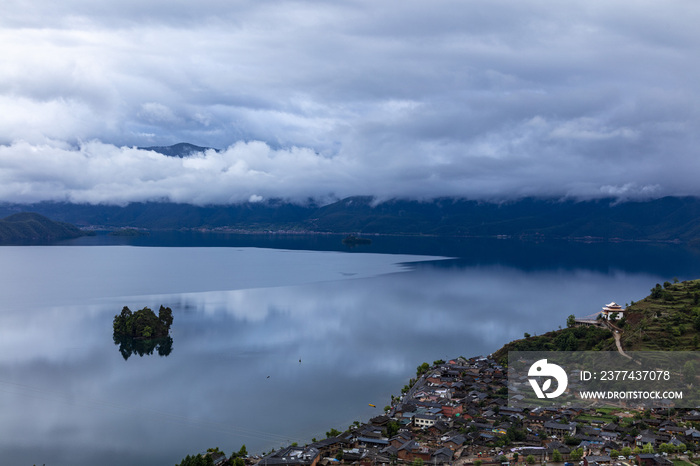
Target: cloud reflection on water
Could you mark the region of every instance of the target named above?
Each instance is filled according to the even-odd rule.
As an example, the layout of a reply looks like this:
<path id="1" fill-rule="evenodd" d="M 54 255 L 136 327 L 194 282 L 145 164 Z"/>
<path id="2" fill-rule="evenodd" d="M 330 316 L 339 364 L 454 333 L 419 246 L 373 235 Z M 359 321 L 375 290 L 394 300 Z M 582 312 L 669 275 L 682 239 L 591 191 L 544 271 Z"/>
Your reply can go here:
<path id="1" fill-rule="evenodd" d="M 331 427 L 344 428 L 354 420 L 364 420 L 378 413 L 368 403 L 384 406 L 392 394 L 397 395 L 421 362 L 448 357 L 487 354 L 526 332 L 537 334 L 564 324 L 567 314 L 590 314 L 612 299 L 621 302 L 642 298 L 659 277 L 651 274 L 578 270 L 527 271 L 501 265 L 441 266 L 437 263 L 423 263 L 408 273 L 369 274 L 364 278 L 311 282 L 286 286 L 110 298 L 89 304 L 37 309 L 26 316 L 8 311 L 0 315 L 4 338 L 0 342 L 0 400 L 5 434 L 0 442 L 0 451 L 19 450 L 32 461 L 58 464 L 78 449 L 91 460 L 107 456 L 112 464 L 174 462 L 191 453 L 218 446 L 228 452 L 244 443 L 254 452 L 320 436 Z M 173 351 L 168 357 L 134 356 L 125 362 L 112 341 L 111 320 L 123 305 L 157 308 L 161 304 L 173 308 Z M 34 458 L 29 452 L 49 451 L 50 457 Z"/>

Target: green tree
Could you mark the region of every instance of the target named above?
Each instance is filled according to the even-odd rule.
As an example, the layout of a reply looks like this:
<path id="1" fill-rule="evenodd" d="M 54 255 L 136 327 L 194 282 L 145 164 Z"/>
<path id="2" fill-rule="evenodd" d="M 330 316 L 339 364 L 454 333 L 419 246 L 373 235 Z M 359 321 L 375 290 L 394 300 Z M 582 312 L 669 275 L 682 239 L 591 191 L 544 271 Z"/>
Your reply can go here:
<path id="1" fill-rule="evenodd" d="M 647 454 L 652 454 L 654 453 L 654 449 L 652 444 L 650 443 L 648 443 L 644 445 L 642 449 L 642 453 Z"/>
<path id="2" fill-rule="evenodd" d="M 614 449 L 613 448 L 610 452 L 610 456 L 613 458 L 618 458 L 616 457 L 620 456 L 620 452 L 618 450 Z"/>
<path id="3" fill-rule="evenodd" d="M 412 465 L 413 466 L 423 466 L 424 462 L 422 459 L 418 458 L 411 463 Z"/>
<path id="4" fill-rule="evenodd" d="M 430 370 L 430 365 L 426 362 L 425 362 L 423 363 L 417 367 L 416 374 L 417 377 L 419 377 Z"/>
<path id="5" fill-rule="evenodd" d="M 113 330 L 115 335 L 126 336 L 136 338 L 164 337 L 168 336 L 169 330 L 172 323 L 172 312 L 170 308 L 164 308 L 162 305 L 159 313 L 160 317 L 157 317 L 153 311 L 147 307 L 132 313 L 129 308 L 125 306 L 120 313 L 114 317 L 113 324 Z"/>
<path id="6" fill-rule="evenodd" d="M 531 465 L 535 463 L 535 457 L 531 454 L 525 458 L 525 461 L 526 463 Z"/>
<path id="7" fill-rule="evenodd" d="M 397 435 L 398 431 L 399 431 L 400 425 L 397 421 L 389 421 L 386 428 L 387 432 L 387 438 L 391 438 Z"/>
<path id="8" fill-rule="evenodd" d="M 583 454 L 583 449 L 581 448 L 576 448 L 578 449 L 573 449 L 570 454 L 570 459 L 573 461 L 578 461 L 582 458 Z"/>
<path id="9" fill-rule="evenodd" d="M 527 434 L 524 430 L 516 428 L 515 426 L 510 426 L 506 431 L 506 438 L 508 443 L 516 441 L 521 441 L 525 440 Z"/>
<path id="10" fill-rule="evenodd" d="M 628 457 L 632 454 L 632 450 L 631 447 L 623 447 L 620 452 L 622 456 Z"/>
<path id="11" fill-rule="evenodd" d="M 331 428 L 330 431 L 326 432 L 326 438 L 336 437 L 340 435 L 342 433 L 334 428 Z"/>
<path id="12" fill-rule="evenodd" d="M 696 316 L 693 322 L 693 323 L 695 330 L 696 330 L 700 331 L 700 315 Z"/>
<path id="13" fill-rule="evenodd" d="M 572 314 L 568 316 L 567 319 L 566 323 L 568 328 L 570 328 L 574 327 L 576 322 L 575 323 L 576 319 L 575 315 Z"/>
<path id="14" fill-rule="evenodd" d="M 199 454 L 194 456 L 187 455 L 177 466 L 213 466 L 213 458 L 209 455 L 203 455 Z"/>
<path id="15" fill-rule="evenodd" d="M 482 460 L 478 459 L 473 462 L 473 465 L 476 466 L 482 466 L 483 462 Z"/>
<path id="16" fill-rule="evenodd" d="M 165 327 L 168 331 L 172 324 L 173 320 L 172 310 L 168 307 L 161 305 L 159 311 L 159 320 Z"/>
<path id="17" fill-rule="evenodd" d="M 554 449 L 552 453 L 552 461 L 555 462 L 562 462 L 563 459 L 561 454 L 559 450 L 558 449 Z"/>

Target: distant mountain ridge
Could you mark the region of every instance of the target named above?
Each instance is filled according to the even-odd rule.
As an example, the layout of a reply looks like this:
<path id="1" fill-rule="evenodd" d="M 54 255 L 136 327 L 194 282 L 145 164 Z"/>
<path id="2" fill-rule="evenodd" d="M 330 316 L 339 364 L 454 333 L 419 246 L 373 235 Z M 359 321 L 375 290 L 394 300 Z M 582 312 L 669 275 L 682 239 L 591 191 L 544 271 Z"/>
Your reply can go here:
<path id="1" fill-rule="evenodd" d="M 451 198 L 417 201 L 396 199 L 378 203 L 371 197 L 350 197 L 325 206 L 314 204 L 300 205 L 280 200 L 229 205 L 198 206 L 187 204 L 150 202 L 146 203 L 133 203 L 123 207 L 115 206 L 44 202 L 30 205 L 0 204 L 0 216 L 23 211 L 33 211 L 61 221 L 83 226 L 131 227 L 166 230 L 196 228 L 253 231 L 289 231 L 302 232 L 455 236 L 492 236 L 583 239 L 587 241 L 604 240 L 700 241 L 700 197 L 668 197 L 647 201 L 617 202 L 613 199 L 582 201 L 565 201 L 529 198 L 499 204 Z"/>
<path id="2" fill-rule="evenodd" d="M 161 146 L 139 147 L 139 149 L 153 151 L 167 156 L 183 158 L 188 157 L 196 153 L 204 152 L 208 150 L 217 150 L 212 148 L 198 146 L 187 143 L 178 143 L 170 146 Z"/>
<path id="3" fill-rule="evenodd" d="M 0 220 L 0 243 L 13 243 L 40 242 L 74 238 L 83 236 L 83 232 L 75 226 L 65 223 L 53 221 L 41 215 L 34 213 L 23 212 L 11 215 Z"/>

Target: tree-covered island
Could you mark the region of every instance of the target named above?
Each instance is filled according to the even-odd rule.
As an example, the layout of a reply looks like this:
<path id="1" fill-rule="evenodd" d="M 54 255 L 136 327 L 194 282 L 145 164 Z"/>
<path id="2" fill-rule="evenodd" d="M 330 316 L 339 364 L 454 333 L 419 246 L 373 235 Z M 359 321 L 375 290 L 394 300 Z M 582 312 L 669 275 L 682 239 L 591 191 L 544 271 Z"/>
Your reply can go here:
<path id="1" fill-rule="evenodd" d="M 120 314 L 115 315 L 113 323 L 114 336 L 124 336 L 139 339 L 153 339 L 167 337 L 173 320 L 172 311 L 169 307 L 165 307 L 161 305 L 157 316 L 150 308 L 146 307 L 133 313 L 127 306 L 124 306 Z"/>

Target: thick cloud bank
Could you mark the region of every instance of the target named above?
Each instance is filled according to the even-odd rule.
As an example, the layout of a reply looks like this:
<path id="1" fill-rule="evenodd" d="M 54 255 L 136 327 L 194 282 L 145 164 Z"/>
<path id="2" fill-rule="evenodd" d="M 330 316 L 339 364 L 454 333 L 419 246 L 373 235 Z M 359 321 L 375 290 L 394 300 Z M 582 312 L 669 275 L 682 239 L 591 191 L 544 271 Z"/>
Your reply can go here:
<path id="1" fill-rule="evenodd" d="M 238 142 L 223 151 L 210 150 L 184 158 L 170 157 L 152 151 L 93 142 L 82 144 L 79 148 L 33 145 L 23 142 L 0 147 L 0 199 L 11 202 L 28 203 L 46 200 L 98 204 L 125 204 L 136 201 L 169 201 L 203 205 L 262 201 L 274 197 L 301 203 L 311 198 L 321 202 L 353 195 L 371 193 L 380 199 L 393 197 L 428 198 L 439 196 L 456 196 L 497 200 L 515 196 L 540 195 L 559 197 L 590 198 L 594 197 L 645 198 L 692 192 L 696 182 L 693 174 L 668 172 L 675 180 L 673 191 L 658 183 L 660 173 L 644 173 L 644 167 L 635 174 L 634 165 L 623 171 L 612 168 L 599 172 L 598 167 L 582 163 L 577 167 L 552 166 L 552 160 L 530 161 L 525 165 L 509 159 L 506 164 L 496 159 L 474 159 L 465 167 L 445 161 L 437 169 L 430 159 L 422 160 L 418 157 L 410 164 L 402 165 L 400 158 L 387 158 L 365 163 L 344 155 L 324 156 L 308 148 L 273 149 L 264 142 Z M 650 184 L 639 184 L 626 180 L 642 179 L 646 176 Z"/>
<path id="2" fill-rule="evenodd" d="M 4 3 L 0 28 L 0 201 L 62 200 L 115 203 L 143 200 L 166 200 L 197 203 L 224 203 L 280 197 L 296 200 L 362 195 L 415 197 L 454 196 L 489 199 L 531 195 L 584 198 L 610 196 L 629 198 L 700 194 L 700 153 L 696 133 L 700 123 L 699 3 L 679 0 L 660 3 L 633 0 L 560 2 L 482 0 L 433 2 L 315 1 L 274 2 L 204 0 L 200 2 L 69 0 L 62 2 L 10 0 Z M 224 150 L 180 160 L 132 148 L 136 146 L 167 145 L 183 141 Z"/>

